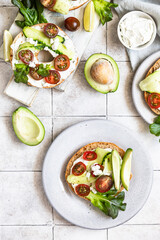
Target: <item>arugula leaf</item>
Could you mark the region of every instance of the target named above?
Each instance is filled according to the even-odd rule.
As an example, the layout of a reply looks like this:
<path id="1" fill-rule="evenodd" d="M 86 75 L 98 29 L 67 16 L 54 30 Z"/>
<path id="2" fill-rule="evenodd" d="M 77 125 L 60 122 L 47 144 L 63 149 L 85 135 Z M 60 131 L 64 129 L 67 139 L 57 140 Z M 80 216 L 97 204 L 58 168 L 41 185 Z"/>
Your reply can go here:
<path id="1" fill-rule="evenodd" d="M 107 215 L 112 217 L 114 219 L 118 216 L 119 210 L 125 211 L 126 207 L 126 203 L 123 203 L 125 196 L 125 192 L 123 191 L 117 194 L 117 191 L 115 190 L 111 190 L 106 193 L 97 193 L 95 194 L 91 192 L 90 193 L 87 197 L 95 207 L 97 207 Z"/>
<path id="2" fill-rule="evenodd" d="M 50 75 L 49 71 L 51 68 L 49 64 L 48 63 L 45 67 L 43 66 L 45 65 L 41 64 L 40 63 L 39 68 L 37 71 L 38 74 L 44 77 L 49 76 Z"/>
<path id="3" fill-rule="evenodd" d="M 21 82 L 27 84 L 28 80 L 28 76 L 27 76 L 29 73 L 29 66 L 24 64 L 15 64 L 16 70 L 14 70 L 14 73 L 15 79 L 14 79 L 16 83 L 20 83 Z"/>
<path id="4" fill-rule="evenodd" d="M 156 136 L 160 136 L 160 116 L 159 116 L 153 121 L 155 122 L 149 125 L 150 133 L 155 135 Z"/>
<path id="5" fill-rule="evenodd" d="M 92 0 L 94 4 L 95 10 L 99 16 L 102 24 L 103 25 L 107 22 L 111 21 L 113 17 L 113 15 L 111 11 L 111 7 L 115 8 L 119 5 L 117 4 L 111 3 L 104 0 Z"/>

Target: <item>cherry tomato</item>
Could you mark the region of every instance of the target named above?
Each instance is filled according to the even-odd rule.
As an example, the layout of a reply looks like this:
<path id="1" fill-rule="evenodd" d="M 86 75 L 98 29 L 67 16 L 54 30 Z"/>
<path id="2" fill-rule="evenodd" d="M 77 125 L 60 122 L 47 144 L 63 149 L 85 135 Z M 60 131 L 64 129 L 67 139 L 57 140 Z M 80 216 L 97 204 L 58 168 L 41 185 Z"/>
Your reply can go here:
<path id="1" fill-rule="evenodd" d="M 80 196 L 84 197 L 89 195 L 90 191 L 90 187 L 88 185 L 84 184 L 80 184 L 76 186 L 75 189 L 76 193 Z"/>
<path id="2" fill-rule="evenodd" d="M 156 109 L 160 107 L 160 94 L 156 93 L 151 93 L 150 95 L 149 93 L 148 99 L 148 103 L 150 107 Z"/>
<path id="3" fill-rule="evenodd" d="M 75 164 L 72 169 L 72 174 L 76 176 L 80 176 L 81 175 L 85 172 L 86 168 L 86 165 L 84 163 L 80 162 L 79 162 Z"/>
<path id="4" fill-rule="evenodd" d="M 74 31 L 78 30 L 80 26 L 80 22 L 77 18 L 73 17 L 70 17 L 66 19 L 65 22 L 65 28 L 70 31 Z"/>
<path id="5" fill-rule="evenodd" d="M 44 33 L 48 38 L 52 38 L 56 37 L 59 31 L 57 26 L 55 24 L 49 23 L 45 25 L 44 29 Z"/>
<path id="6" fill-rule="evenodd" d="M 93 151 L 87 151 L 83 153 L 83 159 L 89 161 L 95 160 L 97 158 L 97 154 Z"/>
<path id="7" fill-rule="evenodd" d="M 60 81 L 60 77 L 61 77 L 59 72 L 55 70 L 49 70 L 50 74 L 50 75 L 44 78 L 47 83 L 52 84 L 56 84 Z"/>
<path id="8" fill-rule="evenodd" d="M 39 68 L 39 64 L 37 64 L 35 68 L 30 68 L 30 74 L 32 78 L 36 80 L 39 80 L 43 79 L 43 76 L 39 75 L 37 72 Z"/>
<path id="9" fill-rule="evenodd" d="M 33 61 L 34 56 L 32 52 L 33 51 L 27 50 L 21 50 L 18 54 L 19 58 L 23 63 L 28 64 L 32 61 Z"/>
<path id="10" fill-rule="evenodd" d="M 41 4 L 45 7 L 48 8 L 49 7 L 53 7 L 55 5 L 56 1 L 57 0 L 41 0 Z"/>
<path id="11" fill-rule="evenodd" d="M 104 168 L 105 167 L 99 164 L 95 164 L 94 166 L 98 165 L 99 167 L 100 165 L 100 169 L 102 172 Z M 91 171 L 91 175 L 94 177 L 98 177 L 92 173 L 95 171 Z"/>
<path id="12" fill-rule="evenodd" d="M 95 187 L 97 191 L 103 193 L 109 191 L 113 185 L 113 179 L 111 177 L 104 175 L 100 177 L 96 180 L 95 185 Z"/>
<path id="13" fill-rule="evenodd" d="M 67 70 L 70 66 L 70 61 L 68 57 L 69 56 L 64 55 L 60 54 L 62 55 L 58 55 L 54 60 L 54 65 L 55 69 L 59 71 L 63 71 Z"/>

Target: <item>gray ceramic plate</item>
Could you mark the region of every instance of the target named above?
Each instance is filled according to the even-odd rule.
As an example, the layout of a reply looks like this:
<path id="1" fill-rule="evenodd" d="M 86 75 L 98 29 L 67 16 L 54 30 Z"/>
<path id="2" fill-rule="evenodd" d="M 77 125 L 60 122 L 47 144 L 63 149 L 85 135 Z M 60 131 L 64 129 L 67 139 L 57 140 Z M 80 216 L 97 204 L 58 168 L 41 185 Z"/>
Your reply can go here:
<path id="1" fill-rule="evenodd" d="M 59 135 L 53 142 L 47 153 L 44 162 L 42 175 L 45 192 L 51 204 L 60 215 L 73 224 L 86 228 L 95 229 L 102 229 L 114 227 L 127 221 L 135 215 L 142 207 L 145 203 L 150 193 L 152 182 L 152 167 L 150 159 L 147 153 L 131 132 L 131 131 L 116 123 L 105 120 L 91 120 L 78 123 L 68 128 Z M 125 150 L 130 146 L 133 150 L 133 154 L 132 169 L 133 177 L 130 184 L 130 188 L 126 195 L 125 202 L 128 204 L 125 212 L 119 212 L 119 216 L 114 220 L 107 216 L 98 209 L 94 207 L 87 201 L 80 198 L 70 191 L 64 176 L 67 163 L 74 153 L 86 144 L 93 142 L 97 142 L 99 141 L 112 142 Z"/>
<path id="2" fill-rule="evenodd" d="M 152 112 L 145 101 L 143 96 L 143 92 L 140 90 L 139 85 L 140 81 L 144 79 L 147 73 L 150 68 L 160 57 L 160 51 L 158 51 L 150 56 L 144 60 L 137 70 L 134 77 L 132 87 L 132 95 L 135 106 L 138 112 L 145 121 L 150 124 L 153 123 L 154 118 L 157 116 L 154 112 Z"/>

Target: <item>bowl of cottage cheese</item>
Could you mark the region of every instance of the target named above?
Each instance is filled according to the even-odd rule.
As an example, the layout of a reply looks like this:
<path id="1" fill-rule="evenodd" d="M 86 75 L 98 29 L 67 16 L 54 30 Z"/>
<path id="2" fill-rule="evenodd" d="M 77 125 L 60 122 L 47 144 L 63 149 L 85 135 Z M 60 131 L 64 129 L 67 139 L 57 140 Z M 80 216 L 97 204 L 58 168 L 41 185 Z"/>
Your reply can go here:
<path id="1" fill-rule="evenodd" d="M 156 25 L 152 17 L 149 15 L 141 11 L 131 11 L 123 16 L 120 20 L 118 26 L 117 31 L 119 39 L 123 45 L 129 49 L 136 50 L 140 50 L 147 47 L 151 45 L 155 39 L 157 30 Z"/>

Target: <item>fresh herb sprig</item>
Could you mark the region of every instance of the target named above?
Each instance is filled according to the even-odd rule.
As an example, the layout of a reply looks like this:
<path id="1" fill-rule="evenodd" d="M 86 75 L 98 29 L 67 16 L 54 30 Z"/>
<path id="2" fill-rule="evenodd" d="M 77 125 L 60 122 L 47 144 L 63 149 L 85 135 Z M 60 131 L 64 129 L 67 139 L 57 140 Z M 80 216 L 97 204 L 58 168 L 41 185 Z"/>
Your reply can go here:
<path id="1" fill-rule="evenodd" d="M 29 73 L 29 66 L 24 64 L 15 64 L 16 70 L 14 70 L 15 82 L 18 83 L 23 82 L 21 83 L 27 84 L 28 80 L 28 76 L 27 76 Z"/>
<path id="2" fill-rule="evenodd" d="M 115 8 L 119 5 L 117 4 L 108 2 L 104 0 L 91 0 L 93 1 L 96 13 L 99 15 L 102 25 L 103 25 L 107 22 L 111 21 L 113 17 L 113 15 L 111 9 L 111 8 Z"/>
<path id="3" fill-rule="evenodd" d="M 51 65 L 47 64 L 44 68 L 44 66 L 45 65 L 41 64 L 40 63 L 39 68 L 37 72 L 38 74 L 44 77 L 51 75 L 50 74 L 49 70 L 51 70 Z"/>
<path id="4" fill-rule="evenodd" d="M 118 216 L 119 210 L 125 211 L 126 207 L 126 203 L 123 203 L 125 196 L 125 192 L 123 191 L 119 193 L 118 194 L 116 190 L 111 190 L 105 193 L 97 193 L 95 194 L 91 192 L 90 193 L 87 197 L 95 207 L 97 207 L 103 212 L 107 215 L 113 218 L 114 219 Z"/>
<path id="5" fill-rule="evenodd" d="M 156 136 L 160 136 L 160 116 L 159 116 L 153 121 L 155 122 L 149 125 L 150 133 L 155 135 Z"/>
<path id="6" fill-rule="evenodd" d="M 47 21 L 44 17 L 42 13 L 43 13 L 43 9 L 44 9 L 42 5 L 39 0 L 33 0 L 35 1 L 29 0 L 12 0 L 12 4 L 13 4 L 18 7 L 21 14 L 23 15 L 24 19 L 23 21 L 16 20 L 15 22 L 19 27 L 24 28 L 26 26 L 31 26 L 40 23 L 46 23 Z"/>

